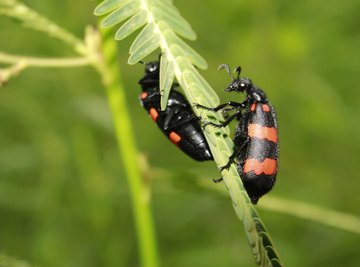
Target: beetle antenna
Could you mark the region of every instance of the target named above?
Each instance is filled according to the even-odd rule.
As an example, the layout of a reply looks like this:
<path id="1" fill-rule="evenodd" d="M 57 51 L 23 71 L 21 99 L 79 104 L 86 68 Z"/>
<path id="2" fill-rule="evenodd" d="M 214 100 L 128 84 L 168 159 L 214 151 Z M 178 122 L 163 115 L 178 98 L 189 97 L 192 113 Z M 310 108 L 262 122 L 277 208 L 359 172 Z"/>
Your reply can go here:
<path id="1" fill-rule="evenodd" d="M 239 79 L 240 78 L 241 68 L 242 67 L 238 66 L 234 69 L 234 73 L 237 73 L 237 79 Z"/>
<path id="2" fill-rule="evenodd" d="M 147 65 L 147 63 L 143 61 L 138 61 L 138 63 L 145 65 Z"/>
<path id="3" fill-rule="evenodd" d="M 233 81 L 234 79 L 234 78 L 231 73 L 230 67 L 226 64 L 221 64 L 218 68 L 218 70 L 225 69 L 230 76 Z"/>

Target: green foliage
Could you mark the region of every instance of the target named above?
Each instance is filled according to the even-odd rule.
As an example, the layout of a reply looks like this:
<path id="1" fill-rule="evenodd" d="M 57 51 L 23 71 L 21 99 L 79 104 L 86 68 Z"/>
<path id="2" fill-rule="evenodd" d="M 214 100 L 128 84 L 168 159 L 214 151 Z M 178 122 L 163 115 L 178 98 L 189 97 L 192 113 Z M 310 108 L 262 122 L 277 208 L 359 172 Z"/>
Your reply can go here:
<path id="1" fill-rule="evenodd" d="M 239 96 L 221 92 L 228 82 L 227 74 L 217 72 L 216 67 L 222 62 L 232 66 L 241 65 L 245 74 L 266 91 L 278 112 L 280 129 L 281 153 L 278 181 L 272 192 L 261 199 L 257 208 L 275 240 L 285 265 L 294 267 L 339 266 L 360 267 L 359 248 L 359 190 L 358 168 L 360 145 L 359 138 L 360 96 L 358 86 L 360 63 L 359 0 L 303 1 L 295 5 L 287 0 L 273 1 L 203 1 L 183 0 L 174 2 L 200 38 L 191 45 L 205 57 L 211 67 L 205 72 L 199 71 L 216 90 L 222 100 L 234 100 Z M 41 267 L 140 266 L 135 226 L 123 162 L 114 137 L 113 122 L 99 77 L 92 68 L 48 68 L 49 61 L 27 69 L 0 88 L 0 251 Z M 139 105 L 137 80 L 143 75 L 143 65 L 130 67 L 125 64 L 130 43 L 129 37 L 118 44 L 123 83 L 126 90 L 125 98 L 141 157 L 142 176 L 149 187 L 146 195 L 154 209 L 158 242 L 163 266 L 214 267 L 253 266 L 254 262 L 245 236 L 229 205 L 228 192 L 223 184 L 213 184 L 210 178 L 218 178 L 217 171 L 212 162 L 194 162 L 182 155 L 158 130 Z M 0 49 L 2 53 L 28 55 L 35 59 L 74 56 L 74 50 L 40 32 L 21 28 L 19 21 L 0 16 Z M 39 14 L 45 15 L 80 38 L 84 33 L 84 24 L 94 24 L 94 1 L 54 1 L 32 0 L 25 2 Z M 0 60 L 0 73 L 11 64 Z M 156 52 L 147 61 L 159 58 Z"/>
<path id="2" fill-rule="evenodd" d="M 161 102 L 162 108 L 165 108 L 169 92 L 176 74 L 176 76 L 181 85 L 188 87 L 191 85 L 198 88 L 202 97 L 197 97 L 199 101 L 206 97 L 205 104 L 216 105 L 219 101 L 217 96 L 207 83 L 203 79 L 193 65 L 203 69 L 207 67 L 206 61 L 194 50 L 181 39 L 176 34 L 192 41 L 197 37 L 190 25 L 180 14 L 170 1 L 143 1 L 139 0 L 131 1 L 124 1 L 108 0 L 103 2 L 96 8 L 94 13 L 98 16 L 108 14 L 103 20 L 101 25 L 104 27 L 110 27 L 127 20 L 119 29 L 116 34 L 115 38 L 121 40 L 128 36 L 140 28 L 145 26 L 135 39 L 129 50 L 130 55 L 128 63 L 135 64 L 161 46 L 162 54 L 162 62 L 163 66 L 160 75 L 160 89 L 163 95 Z"/>
<path id="3" fill-rule="evenodd" d="M 144 183 L 141 175 L 141 171 L 137 163 L 139 153 L 137 150 L 131 123 L 130 114 L 127 107 L 125 96 L 125 92 L 119 75 L 120 71 L 119 66 L 115 59 L 117 58 L 117 47 L 110 35 L 106 31 L 102 31 L 102 51 L 103 59 L 96 65 L 102 78 L 107 94 L 108 101 L 114 122 L 115 134 L 118 145 L 119 154 L 122 156 L 126 178 L 128 182 L 131 195 L 135 227 L 137 232 L 141 265 L 144 267 L 155 267 L 159 266 L 158 257 L 158 249 L 154 229 L 151 208 L 151 203 L 148 198 L 149 194 L 149 189 L 148 184 Z"/>
<path id="4" fill-rule="evenodd" d="M 101 40 L 99 33 L 88 27 L 86 32 L 85 43 L 82 42 L 50 21 L 34 12 L 25 6 L 15 1 L 9 1 L 8 9 L 0 10 L 4 15 L 15 18 L 36 30 L 47 32 L 66 43 L 73 45 L 73 49 L 79 53 L 84 55 L 81 65 L 91 62 L 100 75 L 107 92 L 109 105 L 112 113 L 115 129 L 115 133 L 119 148 L 119 152 L 123 157 L 126 176 L 129 182 L 129 186 L 132 198 L 134 215 L 139 242 L 140 259 L 143 267 L 158 267 L 157 250 L 152 217 L 150 209 L 150 204 L 146 197 L 148 189 L 146 184 L 142 182 L 139 167 L 136 163 L 138 154 L 135 143 L 133 139 L 133 134 L 127 109 L 123 89 L 119 75 L 120 71 L 118 65 L 115 61 L 117 57 L 117 50 L 115 45 L 109 34 L 103 32 Z M 66 63 L 73 61 L 69 66 L 73 65 L 74 60 L 44 59 L 37 59 L 4 54 L 0 54 L 0 61 L 7 63 L 16 63 L 15 66 L 22 64 L 17 68 L 10 68 L 0 72 L 0 85 L 8 80 L 22 70 L 27 66 L 62 66 Z M 101 57 L 97 56 L 100 52 Z"/>

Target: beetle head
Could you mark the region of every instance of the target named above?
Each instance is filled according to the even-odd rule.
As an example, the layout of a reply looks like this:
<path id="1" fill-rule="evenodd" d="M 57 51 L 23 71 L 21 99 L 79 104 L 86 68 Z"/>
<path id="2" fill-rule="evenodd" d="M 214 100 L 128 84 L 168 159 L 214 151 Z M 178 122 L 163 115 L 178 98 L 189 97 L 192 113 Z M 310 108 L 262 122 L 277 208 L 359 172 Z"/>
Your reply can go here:
<path id="1" fill-rule="evenodd" d="M 225 69 L 231 77 L 232 81 L 225 89 L 225 91 L 230 92 L 234 91 L 237 92 L 248 92 L 249 90 L 253 85 L 252 81 L 248 78 L 245 77 L 241 78 L 240 79 L 241 67 L 237 66 L 234 71 L 235 72 L 237 73 L 237 77 L 232 76 L 229 66 L 225 64 L 221 64 L 219 67 L 219 69 Z"/>

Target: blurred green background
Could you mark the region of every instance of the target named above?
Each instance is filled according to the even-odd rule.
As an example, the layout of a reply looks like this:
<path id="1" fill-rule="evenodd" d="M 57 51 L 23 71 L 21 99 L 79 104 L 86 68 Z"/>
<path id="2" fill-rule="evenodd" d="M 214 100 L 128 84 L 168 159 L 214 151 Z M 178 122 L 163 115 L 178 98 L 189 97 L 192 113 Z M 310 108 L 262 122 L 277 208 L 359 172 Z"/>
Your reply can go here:
<path id="1" fill-rule="evenodd" d="M 242 1 L 209 1 L 175 0 L 175 4 L 197 33 L 198 40 L 190 43 L 208 62 L 209 68 L 201 73 L 219 94 L 222 101 L 239 99 L 239 95 L 222 92 L 229 81 L 227 73 L 216 71 L 219 64 L 226 63 L 233 67 L 241 64 L 244 74 L 265 90 L 278 112 L 281 145 L 280 170 L 277 183 L 271 194 L 360 216 L 359 178 L 360 148 L 360 94 L 359 90 L 360 64 L 360 0 L 337 1 L 327 0 L 293 2 L 284 0 Z M 129 194 L 115 140 L 111 118 L 103 88 L 95 71 L 88 67 L 67 69 L 28 69 L 0 90 L 0 252 L 22 259 L 41 267 L 139 266 L 139 262 Z M 122 74 L 139 151 L 152 169 L 147 178 L 152 180 L 152 202 L 162 266 L 212 267 L 255 266 L 241 225 L 236 217 L 228 197 L 210 190 L 198 187 L 194 181 L 212 184 L 211 178 L 218 177 L 218 171 L 213 163 L 198 163 L 185 156 L 163 136 L 139 104 L 138 95 L 140 89 L 136 81 L 143 75 L 143 65 L 126 65 L 129 47 L 134 35 L 119 44 Z M 358 235 L 286 215 L 258 209 L 286 266 L 360 266 L 360 239 Z M 0 52 L 49 57 L 75 56 L 66 45 L 41 33 L 24 29 L 8 18 L 0 17 Z M 92 14 L 96 1 L 53 1 L 29 0 L 24 2 L 34 9 L 82 38 L 85 25 L 97 23 Z M 148 60 L 156 59 L 159 55 L 153 54 Z M 266 195 L 259 202 L 266 202 Z"/>

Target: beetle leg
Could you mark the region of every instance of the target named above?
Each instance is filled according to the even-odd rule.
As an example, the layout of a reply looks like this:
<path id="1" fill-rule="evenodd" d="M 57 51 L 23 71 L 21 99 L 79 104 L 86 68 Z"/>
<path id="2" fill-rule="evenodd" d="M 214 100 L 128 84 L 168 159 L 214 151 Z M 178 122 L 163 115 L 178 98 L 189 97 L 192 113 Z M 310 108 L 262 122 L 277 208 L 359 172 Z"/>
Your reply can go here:
<path id="1" fill-rule="evenodd" d="M 216 178 L 212 179 L 214 183 L 218 183 L 222 181 L 223 179 L 221 176 L 220 178 Z"/>
<path id="2" fill-rule="evenodd" d="M 221 128 L 226 127 L 229 123 L 235 119 L 240 119 L 242 114 L 241 115 L 241 111 L 237 111 L 236 113 L 232 115 L 224 122 L 220 124 L 218 124 L 208 121 L 203 123 L 203 128 L 204 128 L 209 125 L 210 125 L 217 128 Z"/>
<path id="3" fill-rule="evenodd" d="M 230 101 L 226 103 L 225 103 L 213 108 L 204 106 L 200 104 L 196 103 L 194 105 L 195 107 L 204 109 L 210 111 L 215 111 L 215 112 L 220 110 L 226 107 L 226 106 L 230 106 L 234 109 L 241 107 L 241 108 L 243 107 L 243 103 L 233 102 L 234 101 Z"/>
<path id="4" fill-rule="evenodd" d="M 230 168 L 231 164 L 233 164 L 236 159 L 243 153 L 244 149 L 247 145 L 249 141 L 249 138 L 246 136 L 240 144 L 239 142 L 234 140 L 235 142 L 234 141 L 235 146 L 234 147 L 234 151 L 230 157 L 229 158 L 228 163 L 220 168 L 220 171 L 222 171 Z"/>

